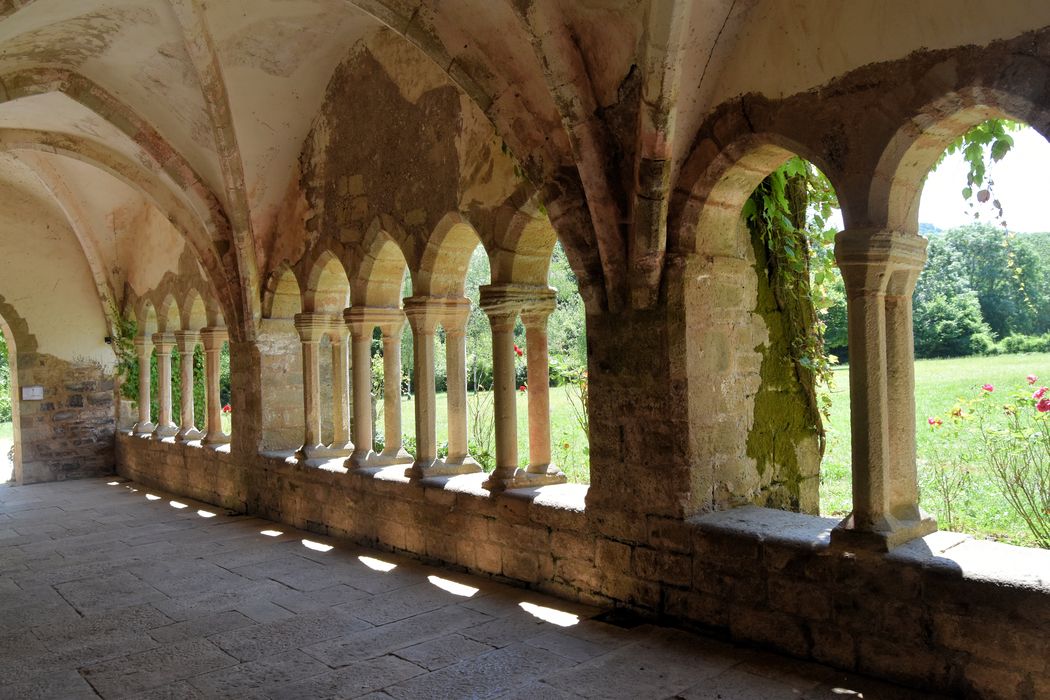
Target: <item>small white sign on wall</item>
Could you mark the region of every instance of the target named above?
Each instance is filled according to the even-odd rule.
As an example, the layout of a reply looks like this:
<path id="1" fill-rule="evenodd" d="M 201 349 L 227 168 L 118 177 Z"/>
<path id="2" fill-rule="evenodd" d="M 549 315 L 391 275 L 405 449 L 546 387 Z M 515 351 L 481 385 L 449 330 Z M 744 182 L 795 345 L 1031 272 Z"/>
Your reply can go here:
<path id="1" fill-rule="evenodd" d="M 36 401 L 43 400 L 44 396 L 44 387 L 37 385 L 35 386 L 23 386 L 21 390 L 22 400 L 27 401 Z"/>

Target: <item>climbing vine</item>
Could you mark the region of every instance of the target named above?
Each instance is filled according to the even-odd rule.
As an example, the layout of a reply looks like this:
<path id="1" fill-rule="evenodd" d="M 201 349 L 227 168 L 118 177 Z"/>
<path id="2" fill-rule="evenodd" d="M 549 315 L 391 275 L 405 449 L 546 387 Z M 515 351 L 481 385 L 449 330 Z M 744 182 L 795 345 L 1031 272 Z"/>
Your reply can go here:
<path id="1" fill-rule="evenodd" d="M 1014 140 L 1010 133 L 1020 131 L 1025 126 L 1021 123 L 1006 119 L 992 119 L 981 123 L 958 138 L 947 147 L 935 165 L 934 170 L 948 156 L 960 152 L 968 166 L 967 181 L 961 192 L 963 199 L 967 201 L 975 219 L 980 218 L 976 208 L 978 204 L 991 203 L 1003 228 L 1008 227 L 1000 201 L 994 195 L 994 180 L 989 173 L 991 164 L 1001 161 L 1014 145 Z"/>

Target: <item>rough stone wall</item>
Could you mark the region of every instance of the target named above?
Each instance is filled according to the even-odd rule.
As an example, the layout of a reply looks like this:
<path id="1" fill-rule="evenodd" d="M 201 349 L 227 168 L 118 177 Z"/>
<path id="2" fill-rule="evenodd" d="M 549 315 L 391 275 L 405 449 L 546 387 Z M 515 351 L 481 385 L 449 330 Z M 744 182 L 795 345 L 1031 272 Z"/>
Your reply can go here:
<path id="1" fill-rule="evenodd" d="M 424 485 L 407 483 L 397 468 L 373 474 L 350 474 L 296 465 L 259 456 L 246 459 L 197 447 L 161 443 L 120 434 L 117 439 L 121 474 L 143 484 L 315 532 L 451 564 L 591 604 L 625 607 L 648 616 L 701 626 L 738 640 L 773 647 L 793 655 L 934 690 L 990 698 L 1035 698 L 1050 694 L 1050 659 L 1045 652 L 1045 629 L 1050 623 L 1050 554 L 938 532 L 886 555 L 832 551 L 827 543 L 834 520 L 752 507 L 684 519 L 655 514 L 609 519 L 583 507 L 583 487 L 563 486 L 538 496 L 516 491 L 494 497 L 462 480 L 433 479 Z M 1009 579 L 1008 571 L 1026 571 Z"/>
<path id="2" fill-rule="evenodd" d="M 266 450 L 281 450 L 297 448 L 302 445 L 304 430 L 302 355 L 300 339 L 290 320 L 263 320 L 259 335 L 260 368 L 258 380 L 253 377 L 248 381 L 261 381 L 262 419 L 262 448 Z"/>
<path id="3" fill-rule="evenodd" d="M 92 362 L 77 363 L 63 360 L 48 354 L 18 351 L 18 382 L 20 386 L 41 385 L 44 389 L 43 401 L 20 401 L 21 484 L 104 475 L 114 472 L 115 394 L 113 377 L 103 366 Z"/>

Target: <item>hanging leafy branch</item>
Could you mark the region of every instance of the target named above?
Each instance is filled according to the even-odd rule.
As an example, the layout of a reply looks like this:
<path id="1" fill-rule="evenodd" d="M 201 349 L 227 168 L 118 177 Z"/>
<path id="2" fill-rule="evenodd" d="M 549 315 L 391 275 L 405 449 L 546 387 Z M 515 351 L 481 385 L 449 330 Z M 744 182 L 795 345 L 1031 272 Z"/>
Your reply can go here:
<path id="1" fill-rule="evenodd" d="M 992 119 L 981 123 L 961 136 L 949 145 L 933 167 L 936 168 L 947 156 L 960 153 L 968 166 L 967 182 L 960 192 L 972 211 L 977 204 L 991 203 L 1003 228 L 1008 227 L 1000 201 L 994 195 L 994 181 L 990 174 L 990 165 L 1001 161 L 1014 145 L 1014 140 L 1010 133 L 1020 131 L 1025 126 L 1021 123 L 1006 119 Z M 978 211 L 974 211 L 973 215 L 976 220 L 979 216 Z"/>

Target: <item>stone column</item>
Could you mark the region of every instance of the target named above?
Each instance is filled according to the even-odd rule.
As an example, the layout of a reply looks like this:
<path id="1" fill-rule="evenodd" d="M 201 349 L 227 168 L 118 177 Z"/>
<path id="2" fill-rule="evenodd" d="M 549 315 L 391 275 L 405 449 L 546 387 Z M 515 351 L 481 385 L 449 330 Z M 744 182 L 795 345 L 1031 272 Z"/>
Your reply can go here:
<path id="1" fill-rule="evenodd" d="M 156 427 L 151 421 L 151 367 L 152 339 L 147 336 L 136 336 L 134 342 L 138 354 L 139 376 L 138 421 L 133 429 L 135 435 L 151 435 Z"/>
<path id="2" fill-rule="evenodd" d="M 853 491 L 853 513 L 832 532 L 836 545 L 886 550 L 936 530 L 936 522 L 919 509 L 916 471 L 913 343 L 911 325 L 912 292 L 925 260 L 926 240 L 918 236 L 878 230 L 854 230 L 840 233 L 836 239 L 836 257 L 846 286 L 849 348 Z"/>
<path id="3" fill-rule="evenodd" d="M 434 362 L 434 334 L 441 314 L 429 298 L 422 297 L 411 297 L 405 300 L 405 313 L 413 331 L 413 360 L 415 392 L 415 424 L 416 454 L 414 463 L 405 473 L 412 478 L 419 478 L 432 475 L 440 470 L 441 465 L 437 457 L 436 432 L 436 404 Z"/>
<path id="4" fill-rule="evenodd" d="M 551 447 L 549 393 L 549 361 L 547 320 L 555 305 L 554 290 L 546 290 L 548 294 L 538 294 L 536 299 L 525 307 L 522 318 L 526 333 L 528 417 L 530 463 L 524 474 L 519 474 L 517 481 L 522 481 L 535 485 L 565 483 L 567 479 L 561 470 L 551 463 Z"/>
<path id="5" fill-rule="evenodd" d="M 332 346 L 333 416 L 333 442 L 329 448 L 331 456 L 349 457 L 352 453 L 354 446 L 350 439 L 349 401 L 348 332 L 344 323 L 340 320 L 332 322 L 329 334 Z"/>
<path id="6" fill-rule="evenodd" d="M 403 448 L 403 437 L 401 407 L 401 345 L 402 333 L 406 321 L 404 312 L 399 309 L 369 309 L 370 314 L 382 331 L 383 340 L 384 438 L 384 449 L 375 459 L 376 464 L 384 466 L 399 464 L 412 464 L 415 458 Z"/>
<path id="7" fill-rule="evenodd" d="M 353 406 L 353 436 L 354 450 L 345 465 L 349 468 L 366 468 L 374 457 L 371 412 L 371 345 L 374 323 L 368 321 L 362 307 L 352 306 L 344 311 L 344 319 L 351 332 Z"/>
<path id="8" fill-rule="evenodd" d="M 206 396 L 206 428 L 202 443 L 207 446 L 220 446 L 230 442 L 230 437 L 223 432 L 221 417 L 220 382 L 220 357 L 223 344 L 228 338 L 227 329 L 219 327 L 208 327 L 201 330 L 201 339 L 205 352 Z"/>
<path id="9" fill-rule="evenodd" d="M 194 382 L 194 352 L 200 337 L 197 331 L 181 330 L 174 333 L 180 357 L 180 423 L 179 430 L 175 437 L 177 442 L 187 442 L 201 439 L 202 433 L 195 427 Z"/>
<path id="10" fill-rule="evenodd" d="M 156 349 L 158 372 L 159 402 L 159 414 L 157 424 L 153 434 L 155 438 L 160 439 L 172 437 L 179 431 L 172 419 L 172 400 L 171 383 L 172 379 L 171 366 L 171 352 L 175 345 L 175 337 L 169 333 L 155 333 L 153 337 L 153 343 Z"/>
<path id="11" fill-rule="evenodd" d="M 456 465 L 463 467 L 463 473 L 482 470 L 479 464 L 469 455 L 467 413 L 466 341 L 465 336 L 470 313 L 470 302 L 465 298 L 448 302 L 442 322 L 446 340 L 446 351 L 448 455 L 444 462 L 449 466 Z"/>
<path id="12" fill-rule="evenodd" d="M 492 333 L 493 381 L 493 403 L 496 449 L 496 467 L 484 486 L 491 491 L 501 491 L 514 486 L 514 479 L 518 466 L 514 338 L 513 333 L 521 305 L 520 295 L 514 295 L 508 285 L 487 285 L 480 288 L 480 304 L 489 319 Z"/>
<path id="13" fill-rule="evenodd" d="M 323 314 L 313 313 L 302 313 L 295 316 L 295 327 L 300 336 L 302 351 L 303 370 L 304 440 L 302 446 L 295 455 L 301 460 L 311 459 L 321 456 L 324 446 L 321 442 L 321 429 L 319 359 L 318 353 L 321 337 L 330 330 L 330 319 Z"/>

